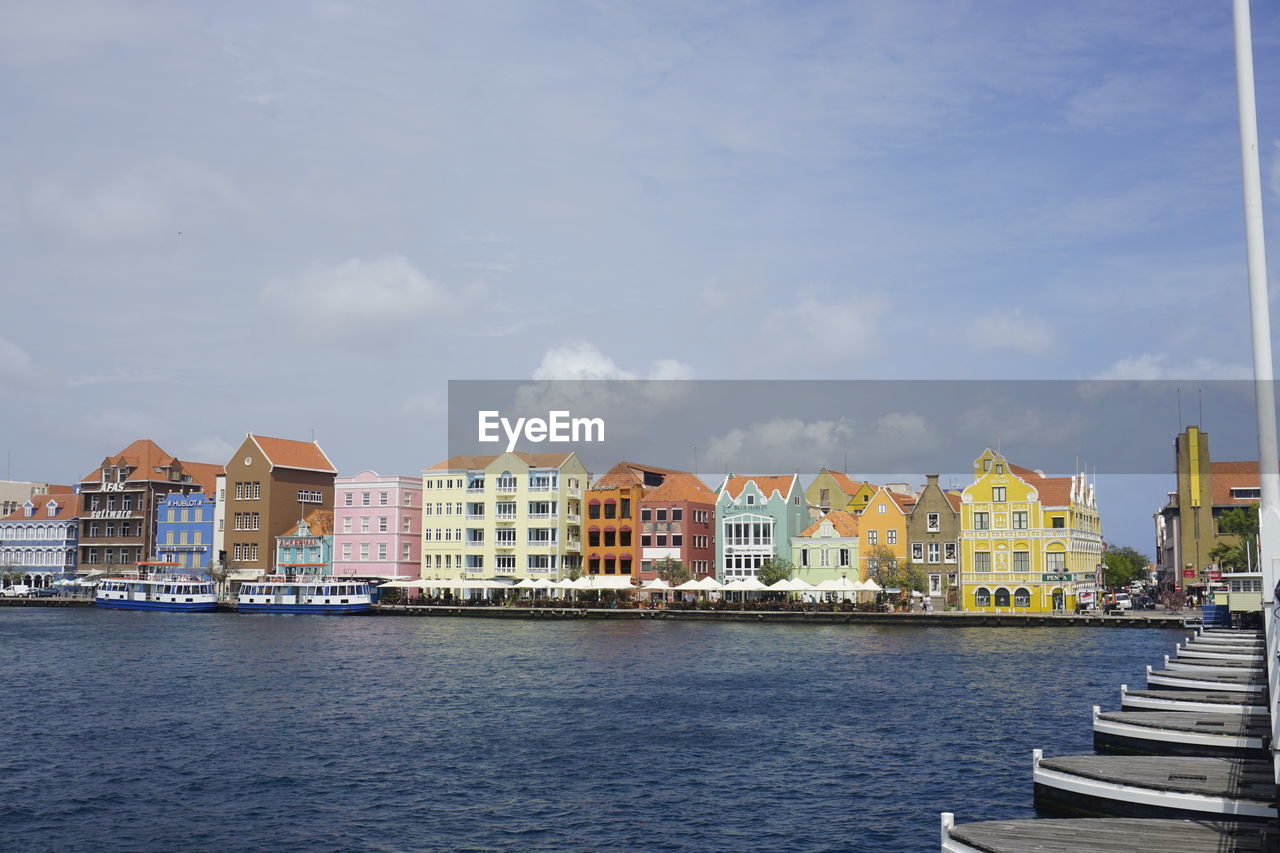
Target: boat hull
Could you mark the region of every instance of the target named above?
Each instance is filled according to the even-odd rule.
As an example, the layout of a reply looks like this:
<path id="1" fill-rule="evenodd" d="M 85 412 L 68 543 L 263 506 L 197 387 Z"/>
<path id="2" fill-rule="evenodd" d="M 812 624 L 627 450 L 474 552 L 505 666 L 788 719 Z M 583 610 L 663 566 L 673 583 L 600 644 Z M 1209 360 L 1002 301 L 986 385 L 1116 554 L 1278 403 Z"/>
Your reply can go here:
<path id="1" fill-rule="evenodd" d="M 174 612 L 215 612 L 218 608 L 218 601 L 200 602 L 179 602 L 141 601 L 121 599 L 95 599 L 96 606 L 104 609 L 123 610 L 144 610 Z"/>
<path id="2" fill-rule="evenodd" d="M 241 613 L 278 613 L 301 614 L 340 615 L 362 615 L 372 613 L 372 604 L 366 602 L 343 604 L 309 604 L 241 603 L 237 604 L 237 611 Z"/>

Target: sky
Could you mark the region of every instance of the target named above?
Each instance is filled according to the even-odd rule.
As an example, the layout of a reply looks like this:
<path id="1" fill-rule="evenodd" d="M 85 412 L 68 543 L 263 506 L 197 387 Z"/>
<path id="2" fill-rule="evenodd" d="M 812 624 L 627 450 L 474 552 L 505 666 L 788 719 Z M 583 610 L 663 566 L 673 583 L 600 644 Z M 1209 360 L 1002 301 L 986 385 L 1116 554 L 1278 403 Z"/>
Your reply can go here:
<path id="1" fill-rule="evenodd" d="M 448 379 L 1234 379 L 1251 375 L 1230 2 L 1029 3 L 934 0 L 835 2 L 339 2 L 179 4 L 126 0 L 2 1 L 0 105 L 6 118 L 0 175 L 0 440 L 12 478 L 72 482 L 133 439 L 148 436 L 179 457 L 223 463 L 247 432 L 318 440 L 341 470 L 412 474 L 444 457 Z M 1265 215 L 1280 223 L 1280 11 L 1252 4 Z M 1164 483 L 1100 504 L 1119 540 L 1145 546 Z"/>

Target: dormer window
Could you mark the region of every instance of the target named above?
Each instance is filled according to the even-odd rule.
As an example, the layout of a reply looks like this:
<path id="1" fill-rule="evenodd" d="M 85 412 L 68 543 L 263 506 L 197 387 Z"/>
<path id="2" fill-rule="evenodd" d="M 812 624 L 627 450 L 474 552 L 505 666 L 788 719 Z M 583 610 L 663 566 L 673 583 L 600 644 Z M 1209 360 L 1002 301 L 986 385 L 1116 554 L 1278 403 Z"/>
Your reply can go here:
<path id="1" fill-rule="evenodd" d="M 23 505 L 24 513 L 24 517 L 28 518 L 33 517 L 35 513 L 35 509 L 34 505 L 29 501 Z"/>
<path id="2" fill-rule="evenodd" d="M 47 513 L 49 517 L 53 517 L 57 515 L 58 508 L 56 502 L 51 500 L 46 506 L 47 508 Z"/>
<path id="3" fill-rule="evenodd" d="M 745 496 L 745 503 L 748 505 L 754 505 L 755 501 L 755 496 L 749 494 Z"/>

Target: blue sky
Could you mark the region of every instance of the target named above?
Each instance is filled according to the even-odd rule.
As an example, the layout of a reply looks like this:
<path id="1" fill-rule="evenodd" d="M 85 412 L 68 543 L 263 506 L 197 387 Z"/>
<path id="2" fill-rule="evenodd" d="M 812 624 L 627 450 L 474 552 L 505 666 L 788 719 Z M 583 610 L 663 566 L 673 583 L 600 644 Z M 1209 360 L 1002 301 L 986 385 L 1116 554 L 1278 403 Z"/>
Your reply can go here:
<path id="1" fill-rule="evenodd" d="M 443 455 L 446 379 L 599 376 L 730 378 L 1234 378 L 1246 375 L 1249 357 L 1230 2 L 591 2 L 187 4 L 109 0 L 50 3 L 10 0 L 0 38 L 0 101 L 8 121 L 0 145 L 0 252 L 5 264 L 0 374 L 0 427 L 17 478 L 74 480 L 128 441 L 145 434 L 180 456 L 221 462 L 247 431 L 319 439 L 341 468 L 413 473 Z M 1270 223 L 1280 194 L 1280 17 L 1272 7 L 1253 4 L 1264 191 Z M 1122 538 L 1148 537 L 1149 507 L 1130 509 Z"/>

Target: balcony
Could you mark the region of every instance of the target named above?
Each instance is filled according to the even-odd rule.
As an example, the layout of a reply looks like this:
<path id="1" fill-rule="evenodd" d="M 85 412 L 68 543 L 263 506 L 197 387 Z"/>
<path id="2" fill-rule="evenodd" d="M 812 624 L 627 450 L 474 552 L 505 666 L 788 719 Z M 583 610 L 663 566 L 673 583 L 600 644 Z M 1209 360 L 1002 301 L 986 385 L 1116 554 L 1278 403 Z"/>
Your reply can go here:
<path id="1" fill-rule="evenodd" d="M 470 521 L 483 521 L 486 516 L 482 513 L 467 513 L 465 516 L 466 519 Z"/>
<path id="2" fill-rule="evenodd" d="M 568 523 L 573 524 L 581 524 L 581 516 L 577 513 L 570 512 L 566 514 L 565 519 Z"/>
<path id="3" fill-rule="evenodd" d="M 514 494 L 517 490 L 517 482 L 514 480 L 504 480 L 498 479 L 495 484 L 495 492 L 498 494 Z"/>
<path id="4" fill-rule="evenodd" d="M 495 521 L 502 523 L 511 523 L 517 521 L 518 517 L 516 513 L 500 513 L 495 515 Z"/>
<path id="5" fill-rule="evenodd" d="M 556 491 L 557 487 L 550 484 L 531 484 L 528 487 L 528 491 L 531 492 L 544 493 Z"/>
<path id="6" fill-rule="evenodd" d="M 553 540 L 552 541 L 542 540 L 527 540 L 526 545 L 527 548 L 547 549 L 553 549 L 558 547 L 558 542 Z"/>
<path id="7" fill-rule="evenodd" d="M 475 495 L 482 495 L 484 492 L 484 485 L 482 481 L 479 485 L 472 484 L 467 486 L 466 491 L 465 489 L 466 494 Z"/>
<path id="8" fill-rule="evenodd" d="M 516 546 L 514 539 L 510 540 L 495 540 L 495 548 L 501 550 L 513 550 Z"/>
<path id="9" fill-rule="evenodd" d="M 581 550 L 581 540 L 567 540 L 565 544 L 565 551 L 580 552 Z"/>
<path id="10" fill-rule="evenodd" d="M 485 544 L 484 540 L 467 540 L 464 545 L 468 548 L 483 548 Z"/>
<path id="11" fill-rule="evenodd" d="M 497 567 L 494 571 L 494 575 L 507 576 L 514 576 L 517 570 L 513 567 Z"/>
<path id="12" fill-rule="evenodd" d="M 575 487 L 569 487 L 565 490 L 567 497 L 573 498 L 582 498 L 582 489 Z"/>
<path id="13" fill-rule="evenodd" d="M 558 513 L 550 512 L 543 512 L 539 513 L 529 513 L 527 518 L 539 520 L 554 519 L 558 517 Z"/>

